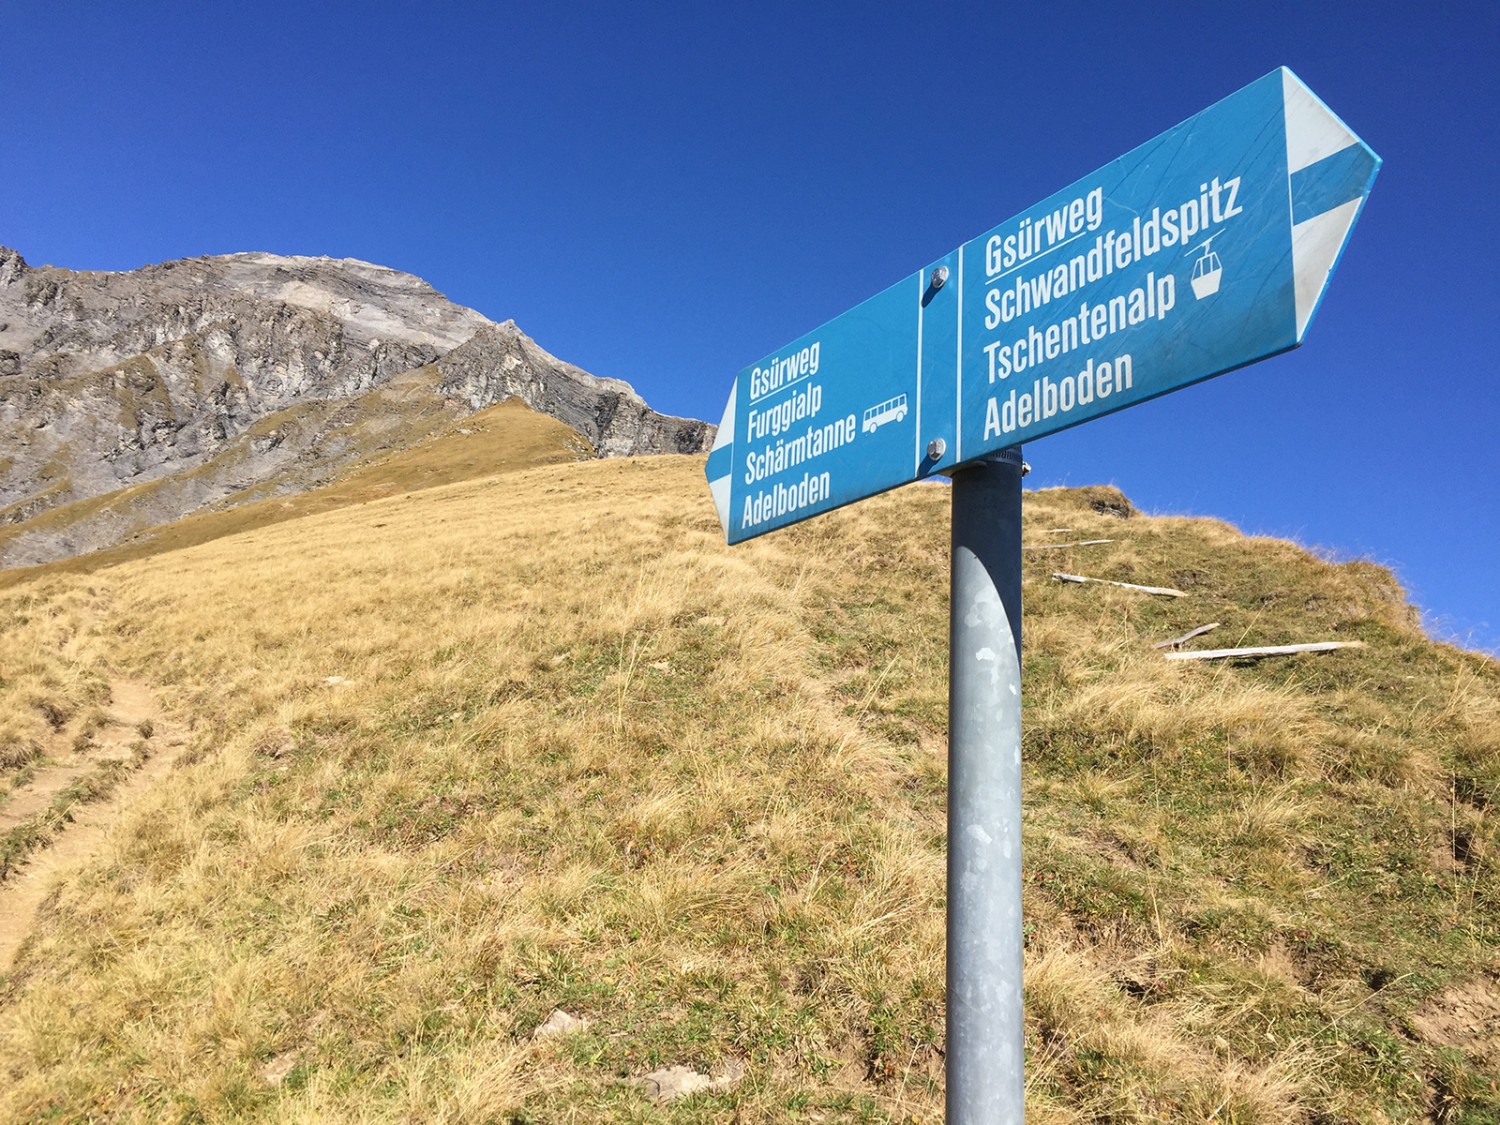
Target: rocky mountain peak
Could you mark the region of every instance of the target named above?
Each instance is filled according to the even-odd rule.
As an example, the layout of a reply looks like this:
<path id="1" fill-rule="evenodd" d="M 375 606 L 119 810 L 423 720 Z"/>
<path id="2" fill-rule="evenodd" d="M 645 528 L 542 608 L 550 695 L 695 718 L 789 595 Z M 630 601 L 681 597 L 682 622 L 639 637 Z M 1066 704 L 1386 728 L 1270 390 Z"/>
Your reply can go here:
<path id="1" fill-rule="evenodd" d="M 0 246 L 0 286 L 12 286 L 29 270 L 29 266 L 19 252 L 4 246 Z"/>
<path id="2" fill-rule="evenodd" d="M 36 562 L 109 545 L 137 524 L 90 515 L 87 529 L 70 523 L 67 533 L 4 534 L 45 512 L 133 485 L 182 480 L 169 489 L 159 486 L 149 516 L 157 524 L 268 486 L 296 491 L 335 476 L 353 446 L 340 431 L 350 417 L 379 412 L 391 448 L 423 438 L 435 417 L 457 417 L 514 397 L 580 431 L 600 456 L 707 450 L 715 430 L 705 423 L 659 415 L 624 381 L 596 377 L 547 353 L 510 320 L 499 323 L 453 302 L 415 275 L 363 261 L 254 252 L 192 258 L 117 272 L 30 267 L 17 251 L 0 247 L 0 450 L 0 566 Z M 261 441 L 259 429 L 283 433 L 282 419 L 297 419 L 298 443 Z M 296 487 L 283 480 L 293 448 L 299 461 Z"/>
<path id="3" fill-rule="evenodd" d="M 446 394 L 461 397 L 472 408 L 516 396 L 537 411 L 555 416 L 586 436 L 601 456 L 625 455 L 646 450 L 680 453 L 704 451 L 711 446 L 716 428 L 700 421 L 663 416 L 651 410 L 627 382 L 592 375 L 553 356 L 510 321 L 488 325 L 435 363 L 441 375 L 440 388 Z"/>

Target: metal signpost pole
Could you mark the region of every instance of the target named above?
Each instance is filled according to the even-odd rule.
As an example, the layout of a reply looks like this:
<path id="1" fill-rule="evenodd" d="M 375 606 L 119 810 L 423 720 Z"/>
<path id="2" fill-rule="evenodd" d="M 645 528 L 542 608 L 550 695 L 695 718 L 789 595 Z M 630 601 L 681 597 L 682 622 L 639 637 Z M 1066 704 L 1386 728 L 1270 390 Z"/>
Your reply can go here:
<path id="1" fill-rule="evenodd" d="M 1021 450 L 1015 446 L 953 473 L 951 552 L 947 956 L 946 1108 L 949 1125 L 1020 1125 L 1024 1115 L 1024 1043 L 1022 981 L 1021 784 Z"/>

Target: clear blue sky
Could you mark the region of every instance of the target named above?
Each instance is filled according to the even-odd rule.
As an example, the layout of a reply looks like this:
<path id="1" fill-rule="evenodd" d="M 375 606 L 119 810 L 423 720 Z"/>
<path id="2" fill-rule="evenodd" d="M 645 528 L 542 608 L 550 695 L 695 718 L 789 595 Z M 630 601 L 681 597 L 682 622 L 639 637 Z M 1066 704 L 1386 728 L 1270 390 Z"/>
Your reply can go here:
<path id="1" fill-rule="evenodd" d="M 1303 349 L 1028 446 L 1032 484 L 1115 482 L 1147 511 L 1203 514 L 1395 568 L 1440 636 L 1500 649 L 1500 279 L 1495 192 L 1500 184 L 1500 4 L 1438 3 L 676 4 L 63 4 L 13 0 L 0 13 L 0 239 L 37 264 L 118 270 L 178 257 L 246 250 L 356 257 L 407 270 L 496 320 L 512 317 L 547 349 L 598 374 L 626 378 L 658 409 L 717 421 L 735 371 L 1277 66 L 1290 65 L 1386 162 Z"/>

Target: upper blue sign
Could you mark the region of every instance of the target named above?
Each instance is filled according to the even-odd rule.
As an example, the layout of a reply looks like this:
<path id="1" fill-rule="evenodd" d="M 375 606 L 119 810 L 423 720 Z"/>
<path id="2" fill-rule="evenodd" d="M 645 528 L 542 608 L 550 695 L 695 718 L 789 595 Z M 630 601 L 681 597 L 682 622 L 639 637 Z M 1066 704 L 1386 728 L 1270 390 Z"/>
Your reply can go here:
<path id="1" fill-rule="evenodd" d="M 738 373 L 708 462 L 707 477 L 729 542 L 737 542 L 1022 442 L 1043 436 L 1278 353 L 1300 344 L 1381 162 L 1297 77 L 1282 67 Z"/>

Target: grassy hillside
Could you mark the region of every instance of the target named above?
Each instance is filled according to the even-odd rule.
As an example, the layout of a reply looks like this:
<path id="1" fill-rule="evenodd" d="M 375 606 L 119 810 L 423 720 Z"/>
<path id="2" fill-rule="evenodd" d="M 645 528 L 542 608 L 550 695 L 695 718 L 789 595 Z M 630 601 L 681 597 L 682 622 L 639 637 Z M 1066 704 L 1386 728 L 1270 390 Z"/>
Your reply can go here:
<path id="1" fill-rule="evenodd" d="M 0 592 L 0 765 L 20 782 L 52 712 L 86 708 L 118 676 L 151 683 L 188 738 L 177 768 L 140 801 L 102 855 L 50 899 L 0 987 L 0 1118 L 62 1121 L 933 1122 L 941 1119 L 947 490 L 917 485 L 730 550 L 723 546 L 696 457 L 559 464 L 374 500 L 81 574 L 44 569 Z M 1028 493 L 1027 542 L 1112 541 L 1026 554 L 1026 874 L 1029 1121 L 1480 1122 L 1500 1116 L 1496 796 L 1500 796 L 1500 667 L 1424 638 L 1390 575 L 1368 564 L 1330 565 L 1285 542 L 1246 538 L 1216 521 L 1144 518 L 1111 489 Z M 1151 644 L 1217 620 L 1212 646 L 1357 638 L 1368 647 L 1250 664 L 1170 664 Z M 673 1063 L 722 1079 L 713 1089 L 657 1106 L 637 1078 Z M 1185 589 L 1180 600 L 1050 580 L 1055 570 Z M 563 1036 L 532 1037 L 557 1007 L 590 1022 Z"/>
<path id="2" fill-rule="evenodd" d="M 476 476 L 553 459 L 572 459 L 591 450 L 586 439 L 556 419 L 532 411 L 515 398 L 471 415 L 466 406 L 438 393 L 439 371 L 431 365 L 407 371 L 353 398 L 307 400 L 260 418 L 213 457 L 160 477 L 150 475 L 109 492 L 77 498 L 75 482 L 66 477 L 62 453 L 44 469 L 37 493 L 0 509 L 0 562 L 13 568 L 19 560 L 61 558 L 116 544 L 126 558 L 141 554 L 142 541 L 180 546 L 262 524 L 279 509 L 263 504 L 255 518 L 223 514 L 268 499 L 291 504 L 298 514 L 343 503 L 356 493 L 330 485 L 355 477 L 365 497 Z M 470 441 L 462 454 L 451 449 L 456 437 L 501 432 L 502 439 Z M 444 450 L 438 457 L 411 454 L 415 447 L 437 444 Z M 322 499 L 305 505 L 299 495 L 322 486 Z M 163 535 L 157 528 L 173 519 L 172 531 Z M 121 409 L 130 414 L 128 393 Z"/>
<path id="3" fill-rule="evenodd" d="M 277 492 L 312 488 L 312 482 L 290 471 L 270 482 L 232 494 L 206 510 L 165 525 L 144 526 L 121 545 L 45 566 L 0 570 L 0 587 L 28 580 L 36 573 L 89 572 L 124 561 L 191 546 L 280 522 L 385 497 L 525 467 L 579 460 L 594 453 L 585 438 L 554 418 L 528 409 L 519 399 L 509 399 L 454 421 L 431 406 L 419 419 L 425 430 L 406 418 L 401 428 L 369 412 L 388 388 L 359 402 L 368 415 L 354 428 L 356 437 L 346 442 L 349 465 L 333 483 L 307 491 Z M 0 545 L 30 529 L 55 523 L 59 528 L 103 512 L 145 524 L 143 494 L 182 485 L 182 478 L 173 477 L 68 505 L 11 528 L 0 528 Z M 289 424 L 286 411 L 257 424 L 244 443 Z M 242 452 L 239 448 L 199 470 L 217 476 Z M 331 459 L 326 455 L 310 471 L 326 473 Z M 415 444 L 392 449 L 398 438 Z M 327 404 L 319 403 L 307 409 L 330 410 Z"/>

